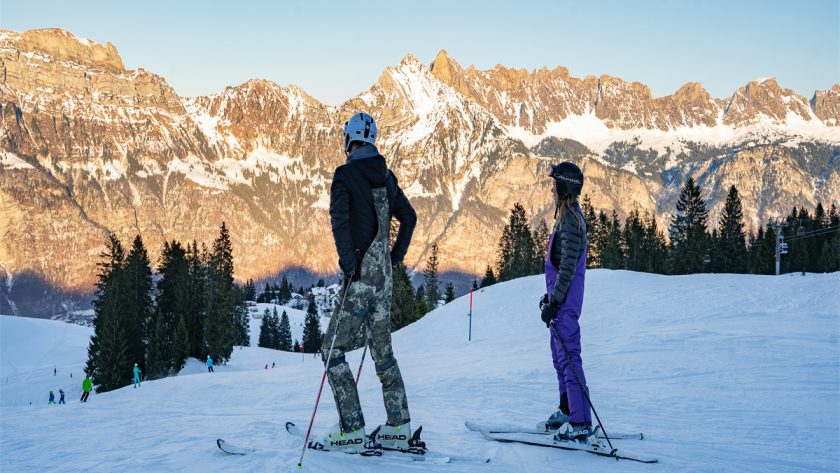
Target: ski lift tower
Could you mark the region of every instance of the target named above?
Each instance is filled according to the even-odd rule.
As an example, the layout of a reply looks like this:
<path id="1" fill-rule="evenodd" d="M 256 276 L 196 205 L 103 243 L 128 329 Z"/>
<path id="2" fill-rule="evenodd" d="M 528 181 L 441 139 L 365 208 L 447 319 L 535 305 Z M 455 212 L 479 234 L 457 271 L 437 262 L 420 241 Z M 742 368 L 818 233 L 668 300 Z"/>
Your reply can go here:
<path id="1" fill-rule="evenodd" d="M 784 237 L 782 233 L 782 226 L 780 221 L 777 219 L 773 222 L 773 226 L 775 233 L 775 243 L 776 241 L 775 250 L 775 273 L 777 276 L 780 275 L 780 265 L 781 255 L 788 253 L 788 244 L 784 242 Z"/>

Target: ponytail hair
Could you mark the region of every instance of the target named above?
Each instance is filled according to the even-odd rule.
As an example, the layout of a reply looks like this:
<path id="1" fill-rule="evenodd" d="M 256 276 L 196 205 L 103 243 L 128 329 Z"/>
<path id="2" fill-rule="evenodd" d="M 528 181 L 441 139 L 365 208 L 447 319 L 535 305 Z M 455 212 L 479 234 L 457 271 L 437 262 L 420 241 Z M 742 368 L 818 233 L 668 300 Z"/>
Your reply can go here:
<path id="1" fill-rule="evenodd" d="M 574 207 L 579 205 L 578 203 L 577 196 L 573 196 L 568 194 L 558 201 L 555 208 L 555 213 L 556 225 L 560 224 L 565 213 L 569 212 L 574 216 L 579 229 L 585 226 L 585 222 L 578 213 L 573 210 Z"/>

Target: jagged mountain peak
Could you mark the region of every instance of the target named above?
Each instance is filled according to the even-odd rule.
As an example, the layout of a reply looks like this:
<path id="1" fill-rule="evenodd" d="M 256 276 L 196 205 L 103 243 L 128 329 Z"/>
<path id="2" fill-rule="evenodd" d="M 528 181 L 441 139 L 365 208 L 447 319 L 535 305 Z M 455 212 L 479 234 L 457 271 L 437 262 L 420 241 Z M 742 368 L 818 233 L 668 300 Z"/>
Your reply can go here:
<path id="1" fill-rule="evenodd" d="M 115 46 L 108 41 L 104 46 L 88 39 L 80 37 L 66 30 L 58 28 L 31 29 L 23 33 L 7 30 L 0 30 L 0 45 L 7 47 L 13 47 L 21 51 L 45 54 L 58 60 L 69 62 L 90 67 L 121 71 L 125 69 L 121 58 Z"/>
<path id="2" fill-rule="evenodd" d="M 413 53 L 407 53 L 401 60 L 396 67 L 398 68 L 406 66 L 425 66 L 421 60 L 417 58 Z"/>
<path id="3" fill-rule="evenodd" d="M 830 90 L 821 90 L 815 91 L 810 103 L 815 115 L 823 121 L 826 125 L 833 126 L 840 126 L 840 84 L 834 84 Z"/>
<path id="4" fill-rule="evenodd" d="M 441 75 L 445 76 L 449 76 L 462 73 L 463 69 L 460 64 L 449 55 L 446 50 L 441 49 L 436 56 L 429 68 L 436 77 L 441 78 Z"/>
<path id="5" fill-rule="evenodd" d="M 814 114 L 807 100 L 790 89 L 785 89 L 780 86 L 774 77 L 754 79 L 741 87 L 731 96 L 726 104 L 723 120 L 724 124 L 736 126 L 744 126 L 767 120 L 775 124 L 785 124 L 791 116 L 806 121 L 810 121 L 817 118 Z"/>
<path id="6" fill-rule="evenodd" d="M 674 93 L 674 97 L 689 101 L 708 100 L 712 98 L 708 91 L 704 88 L 700 82 L 688 82 L 682 86 Z"/>

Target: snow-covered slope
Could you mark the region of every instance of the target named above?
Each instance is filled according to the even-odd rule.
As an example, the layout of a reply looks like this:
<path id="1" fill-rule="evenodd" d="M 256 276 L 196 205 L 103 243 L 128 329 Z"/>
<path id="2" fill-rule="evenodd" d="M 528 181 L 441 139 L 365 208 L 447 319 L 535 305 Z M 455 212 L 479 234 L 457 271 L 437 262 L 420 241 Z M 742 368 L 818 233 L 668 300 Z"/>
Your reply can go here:
<path id="1" fill-rule="evenodd" d="M 536 300 L 543 291 L 538 275 L 483 289 L 474 296 L 473 342 L 467 342 L 467 298 L 460 298 L 394 335 L 395 350 L 406 382 L 414 426 L 423 424 L 425 441 L 436 450 L 494 457 L 489 465 L 455 465 L 389 464 L 388 471 L 446 470 L 456 472 L 565 471 L 786 471 L 838 471 L 840 458 L 840 274 L 774 277 L 731 275 L 662 276 L 601 270 L 589 272 L 582 324 L 584 361 L 594 401 L 608 430 L 645 432 L 645 441 L 617 441 L 618 447 L 658 456 L 661 464 L 654 466 L 612 461 L 578 452 L 551 451 L 535 447 L 487 442 L 462 426 L 465 418 L 533 425 L 557 404 L 556 380 L 549 356 L 547 331 L 538 319 Z M 323 368 L 317 359 L 256 348 L 235 349 L 232 361 L 212 375 L 204 373 L 145 383 L 140 389 L 128 388 L 94 396 L 83 406 L 71 395 L 68 406 L 47 406 L 45 392 L 34 405 L 3 406 L 0 434 L 0 468 L 4 471 L 293 471 L 300 445 L 283 431 L 285 421 L 307 422 Z M 36 320 L 2 317 L 4 377 L 8 365 L 52 370 L 52 360 L 29 361 L 35 354 L 6 350 L 6 332 L 19 323 L 16 338 L 36 341 L 49 327 Z M 305 471 L 383 471 L 379 460 L 307 453 Z M 378 381 L 369 359 L 359 384 L 369 427 L 385 421 Z M 248 457 L 227 457 L 215 450 L 216 437 L 256 447 L 258 452 Z M 332 397 L 327 389 L 314 428 L 319 432 L 337 422 Z M 3 399 L 23 388 L 18 384 L 2 385 Z M 274 370 L 262 370 L 269 354 L 278 364 Z M 359 351 L 347 356 L 354 370 L 359 363 Z M 84 346 L 75 349 L 83 362 Z M 66 344 L 86 342 L 67 337 Z"/>
<path id="2" fill-rule="evenodd" d="M 90 328 L 63 322 L 17 317 L 1 316 L 0 321 L 0 390 L 0 403 L 5 411 L 6 406 L 12 405 L 37 404 L 46 403 L 49 390 L 53 390 L 58 401 L 58 389 L 64 389 L 68 399 L 78 399 L 81 395 L 81 383 L 84 378 L 83 370 L 87 357 L 87 350 L 90 337 L 94 331 Z"/>

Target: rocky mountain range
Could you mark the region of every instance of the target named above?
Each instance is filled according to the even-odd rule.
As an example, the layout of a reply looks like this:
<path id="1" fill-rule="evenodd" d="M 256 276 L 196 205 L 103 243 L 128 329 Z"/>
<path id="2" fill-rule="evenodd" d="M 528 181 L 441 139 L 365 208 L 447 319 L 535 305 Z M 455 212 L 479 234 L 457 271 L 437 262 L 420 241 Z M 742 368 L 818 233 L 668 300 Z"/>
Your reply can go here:
<path id="1" fill-rule="evenodd" d="M 714 98 L 698 83 L 687 83 L 672 95 L 654 98 L 646 85 L 608 76 L 575 78 L 564 68 L 533 70 L 464 68 L 442 50 L 429 66 L 411 55 L 384 71 L 370 89 L 338 106 L 324 105 L 299 88 L 256 78 L 205 97 L 179 97 L 164 78 L 144 69 L 126 70 L 114 45 L 101 45 L 56 28 L 23 32 L 0 31 L 0 312 L 46 316 L 86 307 L 95 279 L 95 265 L 108 231 L 127 241 L 141 233 L 155 260 L 165 240 L 211 242 L 223 220 L 231 228 L 237 277 L 260 280 L 286 273 L 300 280 L 337 271 L 335 251 L 329 232 L 329 186 L 334 168 L 343 162 L 341 125 L 355 111 L 364 110 L 375 116 L 381 129 L 379 146 L 418 211 L 419 222 L 406 263 L 419 269 L 432 243 L 439 243 L 444 270 L 464 281 L 494 259 L 498 237 L 512 203 L 521 202 L 534 220 L 551 217 L 550 183 L 544 177 L 549 163 L 563 159 L 578 162 L 587 174 L 586 192 L 596 208 L 625 214 L 634 208 L 653 211 L 666 226 L 680 187 L 690 175 L 700 183 L 716 219 L 729 186 L 735 184 L 743 196 L 746 220 L 751 229 L 795 206 L 813 207 L 817 201 L 840 203 L 840 84 L 806 99 L 769 78 L 750 81 L 727 98 Z"/>

